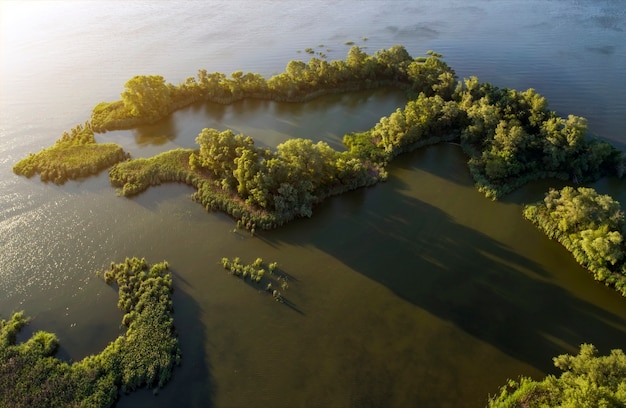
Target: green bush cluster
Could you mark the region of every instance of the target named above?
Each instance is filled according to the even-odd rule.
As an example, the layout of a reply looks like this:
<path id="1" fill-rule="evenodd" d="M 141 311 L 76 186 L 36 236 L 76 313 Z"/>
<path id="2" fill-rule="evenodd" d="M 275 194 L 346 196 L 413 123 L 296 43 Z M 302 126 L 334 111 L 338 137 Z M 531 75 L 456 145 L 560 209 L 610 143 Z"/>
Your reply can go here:
<path id="1" fill-rule="evenodd" d="M 343 141 L 354 157 L 359 157 L 370 162 L 383 166 L 399 154 L 414 150 L 421 147 L 446 141 L 458 140 L 460 132 L 458 128 L 463 119 L 463 113 L 456 102 L 452 100 L 445 101 L 440 95 L 428 96 L 421 92 L 415 99 L 409 101 L 403 109 L 399 108 L 389 116 L 381 118 L 371 130 L 360 133 L 353 133 L 345 135 Z"/>
<path id="2" fill-rule="evenodd" d="M 103 273 L 107 283 L 119 285 L 119 307 L 125 312 L 123 323 L 127 328 L 127 332 L 112 342 L 99 354 L 89 356 L 78 362 L 68 363 L 54 357 L 59 345 L 57 337 L 53 334 L 39 331 L 25 342 L 16 344 L 16 334 L 29 322 L 22 312 L 16 313 L 7 321 L 0 319 L 0 407 L 66 407 L 70 406 L 103 407 L 113 406 L 118 397 L 119 391 L 128 392 L 141 387 L 162 387 L 169 380 L 173 367 L 180 362 L 180 352 L 174 331 L 171 300 L 172 282 L 166 262 L 148 266 L 144 259 L 131 258 L 120 264 L 111 264 L 111 269 Z"/>
<path id="3" fill-rule="evenodd" d="M 76 179 L 96 174 L 116 163 L 126 159 L 128 155 L 120 146 L 111 143 L 103 144 L 96 144 L 93 129 L 88 121 L 84 126 L 79 125 L 71 129 L 71 133 L 65 132 L 59 140 L 52 146 L 36 154 L 32 154 L 16 163 L 13 168 L 14 173 L 30 178 L 36 174 L 40 174 L 41 180 L 45 182 L 50 181 L 56 184 L 62 184 L 71 179 Z"/>
<path id="4" fill-rule="evenodd" d="M 258 258 L 253 262 L 249 264 L 242 264 L 238 256 L 231 260 L 225 257 L 221 259 L 221 265 L 232 275 L 261 287 L 277 301 L 284 302 L 283 294 L 289 287 L 287 276 L 279 272 L 277 268 L 277 262 L 272 262 L 265 265 L 262 258 Z M 280 288 L 282 292 L 277 289 Z"/>
<path id="5" fill-rule="evenodd" d="M 521 377 L 519 381 L 509 380 L 507 385 L 503 386 L 498 394 L 489 398 L 488 406 L 492 408 L 543 407 L 578 407 L 582 408 L 603 407 L 621 407 L 626 406 L 626 356 L 622 350 L 612 350 L 608 356 L 599 356 L 596 348 L 590 344 L 582 344 L 578 355 L 574 356 L 565 354 L 554 358 L 554 365 L 564 372 L 558 377 L 551 375 L 540 381 L 535 381 L 527 377 Z"/>
<path id="6" fill-rule="evenodd" d="M 189 158 L 193 151 L 189 149 L 183 149 L 179 148 L 159 154 L 150 158 L 139 158 L 122 162 L 115 165 L 110 169 L 109 174 L 111 182 L 114 186 L 119 188 L 119 194 L 126 196 L 131 196 L 139 193 L 151 186 L 159 185 L 165 182 L 181 182 L 197 187 L 199 174 L 191 170 L 189 166 Z"/>
<path id="7" fill-rule="evenodd" d="M 313 206 L 331 195 L 374 183 L 380 178 L 378 170 L 368 165 L 348 152 L 336 152 L 324 142 L 314 143 L 307 139 L 292 139 L 278 146 L 276 152 L 255 147 L 252 138 L 234 134 L 231 130 L 220 132 L 214 129 L 204 129 L 196 139 L 201 149 L 191 155 L 189 162 L 192 169 L 206 172 L 215 183 L 203 183 L 195 197 L 207 207 L 223 209 L 238 219 L 246 218 L 253 226 L 264 228 L 277 226 L 295 218 L 311 216 Z M 221 196 L 217 190 L 225 191 Z"/>
<path id="8" fill-rule="evenodd" d="M 289 95 L 309 95 L 332 84 L 373 83 L 382 78 L 404 86 L 414 97 L 402 108 L 383 118 L 369 131 L 346 134 L 343 139 L 348 151 L 336 152 L 325 143 L 302 139 L 292 139 L 278 146 L 275 152 L 255 147 L 253 138 L 226 130 L 204 129 L 196 139 L 200 148 L 189 155 L 189 166 L 195 176 L 186 169 L 176 171 L 176 177 L 162 176 L 163 172 L 172 173 L 168 164 L 159 164 L 166 156 L 119 164 L 111 171 L 112 181 L 127 195 L 143 191 L 147 186 L 170 180 L 185 181 L 198 189 L 193 197 L 207 209 L 225 211 L 250 230 L 277 227 L 296 218 L 311 216 L 313 207 L 329 196 L 376 183 L 386 178 L 385 166 L 398 154 L 443 141 L 459 141 L 469 156 L 469 168 L 478 188 L 489 197 L 497 198 L 534 179 L 550 177 L 588 181 L 607 174 L 617 174 L 624 163 L 624 156 L 610 144 L 588 138 L 585 119 L 573 116 L 563 120 L 547 109 L 547 101 L 532 89 L 522 92 L 480 84 L 475 76 L 456 84 L 453 71 L 433 52 L 426 58 L 411 58 L 403 47 L 393 47 L 370 56 L 354 46 L 345 61 L 332 61 L 333 69 L 320 71 L 320 61 L 311 60 L 309 64 L 291 60 L 285 71 L 264 83 L 259 76 L 244 76 L 241 72 L 233 73 L 233 80 L 214 74 L 197 81 L 188 80 L 182 87 L 193 93 L 212 83 L 210 95 L 251 95 L 261 91 L 271 99 L 281 99 L 276 92 L 279 82 Z M 230 86 L 230 93 L 219 87 L 232 82 L 246 83 L 245 90 Z M 152 80 L 165 87 L 161 77 Z M 147 86 L 145 81 L 133 80 L 142 86 Z M 158 102 L 150 109 L 158 111 Z M 256 88 L 250 84 L 261 80 Z M 148 104 L 144 91 L 143 104 Z M 169 95 L 163 91 L 157 95 Z"/>
<path id="9" fill-rule="evenodd" d="M 475 76 L 458 85 L 454 98 L 465 115 L 460 115 L 461 145 L 470 157 L 469 168 L 478 188 L 488 197 L 499 198 L 531 180 L 552 177 L 579 182 L 594 181 L 605 175 L 621 175 L 625 156 L 608 143 L 589 137 L 586 119 L 570 114 L 566 120 L 547 108 L 547 101 L 532 88 L 522 92 L 510 89 L 501 89 L 487 83 L 480 84 Z"/>
<path id="10" fill-rule="evenodd" d="M 626 225 L 620 203 L 607 195 L 601 195 L 591 188 L 580 187 L 576 189 L 572 187 L 566 187 L 560 190 L 551 189 L 542 202 L 525 206 L 524 216 L 536 225 L 549 237 L 558 241 L 574 256 L 578 263 L 592 272 L 596 280 L 612 286 L 626 297 L 626 243 L 623 238 Z"/>
<path id="11" fill-rule="evenodd" d="M 288 62 L 284 72 L 267 79 L 256 73 L 233 72 L 230 77 L 218 72 L 209 73 L 205 70 L 199 70 L 197 77 L 190 77 L 178 85 L 167 83 L 163 77 L 158 75 L 136 76 L 127 81 L 119 101 L 99 103 L 92 111 L 91 122 L 96 131 L 132 128 L 142 124 L 154 123 L 176 110 L 195 102 L 206 101 L 227 104 L 246 98 L 252 98 L 291 102 L 302 102 L 324 94 L 345 92 L 384 86 L 397 86 L 415 93 L 424 92 L 431 94 L 439 90 L 450 94 L 456 84 L 451 70 L 433 53 L 430 58 L 413 59 L 402 46 L 397 45 L 369 56 L 358 45 L 351 48 L 345 61 L 339 60 L 328 62 L 324 59 L 311 58 L 308 63 L 296 60 Z"/>
<path id="12" fill-rule="evenodd" d="M 39 162 L 43 179 L 62 180 L 95 172 L 127 157 L 117 145 L 95 145 L 92 132 L 131 127 L 159 120 L 173 111 L 196 101 L 228 103 L 245 98 L 259 98 L 280 101 L 304 101 L 328 92 L 343 92 L 382 86 L 395 86 L 406 90 L 411 97 L 406 106 L 383 118 L 369 131 L 346 134 L 343 139 L 348 151 L 336 152 L 325 143 L 302 139 L 292 139 L 278 146 L 277 151 L 255 148 L 252 137 L 205 128 L 196 139 L 199 147 L 195 152 L 179 149 L 150 158 L 119 163 L 110 170 L 111 181 L 123 195 L 137 194 L 150 186 L 169 181 L 184 182 L 198 189 L 193 198 L 209 210 L 225 211 L 250 230 L 275 228 L 296 218 L 311 216 L 314 206 L 330 196 L 386 180 L 386 166 L 396 155 L 424 146 L 445 141 L 458 141 L 469 156 L 468 166 L 477 188 L 487 196 L 495 199 L 532 180 L 549 177 L 585 182 L 610 174 L 622 176 L 626 161 L 626 156 L 609 144 L 589 137 L 585 119 L 571 115 L 566 120 L 547 108 L 547 101 L 532 89 L 523 92 L 495 87 L 474 77 L 458 82 L 453 71 L 436 52 L 429 51 L 427 57 L 412 58 L 401 45 L 381 50 L 371 56 L 356 46 L 351 48 L 345 60 L 328 61 L 312 58 L 309 62 L 289 61 L 285 71 L 266 80 L 258 74 L 236 71 L 229 76 L 200 70 L 197 78 L 189 78 L 177 86 L 166 83 L 162 75 L 137 76 L 126 82 L 121 101 L 99 104 L 94 108 L 91 121 L 64 137 L 54 146 L 17 164 L 14 171 L 31 176 Z"/>

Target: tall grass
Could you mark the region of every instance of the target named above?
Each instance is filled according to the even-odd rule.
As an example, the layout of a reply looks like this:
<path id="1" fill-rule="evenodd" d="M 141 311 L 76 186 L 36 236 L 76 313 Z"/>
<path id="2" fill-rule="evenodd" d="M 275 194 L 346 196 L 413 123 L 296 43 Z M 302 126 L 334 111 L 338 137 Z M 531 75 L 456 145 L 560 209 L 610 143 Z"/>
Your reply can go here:
<path id="1" fill-rule="evenodd" d="M 171 297 L 172 281 L 167 262 L 157 263 L 150 267 L 144 259 L 128 258 L 121 264 L 112 263 L 110 269 L 104 273 L 105 282 L 118 285 L 119 297 L 118 305 L 125 313 L 122 322 L 127 328 L 126 333 L 113 341 L 101 352 L 74 363 L 63 362 L 54 356 L 59 345 L 58 338 L 53 334 L 39 331 L 24 343 L 16 343 L 16 334 L 29 322 L 22 312 L 16 313 L 7 321 L 0 319 L 0 407 L 7 407 L 109 407 L 114 405 L 120 391 L 127 392 L 143 387 L 163 387 L 171 377 L 174 366 L 180 362 L 181 356 L 173 326 Z"/>

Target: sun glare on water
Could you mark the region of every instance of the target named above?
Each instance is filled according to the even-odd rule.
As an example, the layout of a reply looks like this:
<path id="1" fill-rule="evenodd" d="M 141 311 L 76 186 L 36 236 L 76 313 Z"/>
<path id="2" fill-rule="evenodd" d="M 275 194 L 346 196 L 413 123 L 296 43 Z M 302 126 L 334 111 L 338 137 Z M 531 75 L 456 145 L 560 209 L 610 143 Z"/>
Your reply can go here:
<path id="1" fill-rule="evenodd" d="M 21 63 L 37 46 L 42 36 L 50 26 L 59 25 L 67 26 L 73 24 L 74 16 L 72 12 L 72 2 L 62 1 L 21 1 L 1 0 L 0 5 L 0 59 L 2 66 L 2 79 L 6 80 L 5 75 L 10 74 L 13 70 L 20 69 Z"/>

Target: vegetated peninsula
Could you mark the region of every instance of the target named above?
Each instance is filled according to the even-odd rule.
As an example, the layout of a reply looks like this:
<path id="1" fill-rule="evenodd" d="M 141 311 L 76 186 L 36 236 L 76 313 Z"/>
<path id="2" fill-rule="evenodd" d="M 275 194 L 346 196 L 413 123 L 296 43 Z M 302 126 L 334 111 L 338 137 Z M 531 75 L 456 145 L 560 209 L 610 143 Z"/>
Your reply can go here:
<path id="1" fill-rule="evenodd" d="M 329 196 L 386 180 L 386 167 L 396 155 L 428 145 L 452 140 L 459 143 L 468 157 L 469 170 L 479 190 L 495 200 L 529 181 L 549 177 L 583 183 L 609 175 L 623 176 L 626 156 L 614 147 L 589 135 L 586 119 L 573 115 L 563 118 L 547 108 L 547 100 L 531 89 L 522 92 L 481 83 L 474 76 L 459 82 L 453 70 L 435 52 L 413 59 L 401 45 L 369 55 L 357 46 L 351 48 L 345 61 L 327 61 L 312 57 L 309 62 L 289 61 L 285 71 L 266 80 L 258 74 L 237 71 L 228 76 L 203 70 L 179 85 L 167 84 L 161 75 L 137 76 L 126 82 L 120 101 L 99 103 L 93 110 L 91 120 L 64 135 L 55 145 L 17 163 L 13 172 L 30 177 L 39 172 L 43 180 L 58 183 L 96 173 L 116 162 L 109 172 L 112 184 L 126 197 L 163 182 L 184 182 L 198 189 L 192 197 L 208 210 L 223 210 L 249 230 L 274 228 L 296 218 L 311 216 L 314 206 Z M 123 320 L 129 331 L 97 355 L 71 365 L 52 358 L 58 342 L 52 334 L 38 333 L 26 343 L 15 345 L 15 334 L 26 322 L 20 313 L 0 323 L 1 388 L 0 402 L 24 404 L 37 403 L 108 406 L 116 399 L 118 387 L 124 391 L 145 385 L 162 385 L 169 377 L 172 366 L 180 357 L 169 316 L 171 280 L 161 266 L 147 272 L 145 262 L 135 259 L 113 266 L 104 278 L 115 280 L 120 288 L 120 306 L 126 313 Z M 180 108 L 202 101 L 227 104 L 247 98 L 300 103 L 325 94 L 376 88 L 397 87 L 406 91 L 410 102 L 379 121 L 371 130 L 344 135 L 345 151 L 336 151 L 323 142 L 292 138 L 274 150 L 257 148 L 251 136 L 205 128 L 197 137 L 197 149 L 177 149 L 146 159 L 129 160 L 119 146 L 95 143 L 93 133 L 155 123 Z M 624 292 L 623 218 L 615 201 L 584 189 L 549 192 L 544 203 L 525 208 L 525 215 L 552 237 L 560 240 L 598 278 Z M 626 405 L 624 354 L 616 351 L 608 357 L 597 357 L 593 346 L 583 344 L 579 357 L 559 356 L 554 363 L 566 372 L 559 378 L 548 376 L 542 383 L 526 379 L 510 383 L 488 403 L 492 406 L 551 406 L 588 401 L 590 406 Z M 264 275 L 260 268 L 225 259 L 222 264 L 235 274 L 253 271 L 255 281 Z M 155 291 L 159 301 L 144 299 Z"/>
<path id="2" fill-rule="evenodd" d="M 36 154 L 32 154 L 16 163 L 13 169 L 16 174 L 24 175 L 29 178 L 39 172 L 42 181 L 51 181 L 57 184 L 63 184 L 69 179 L 74 179 L 94 175 L 118 162 L 131 158 L 119 145 L 111 143 L 101 144 L 96 143 L 91 124 L 88 120 L 84 125 L 78 125 L 71 129 L 70 133 L 66 132 L 58 139 L 54 145 Z"/>
<path id="3" fill-rule="evenodd" d="M 578 355 L 574 356 L 565 354 L 554 358 L 554 365 L 563 371 L 560 376 L 549 375 L 541 381 L 535 381 L 528 377 L 521 377 L 519 381 L 509 380 L 507 384 L 501 388 L 499 394 L 490 397 L 487 406 L 491 408 L 538 407 L 621 407 L 626 406 L 626 356 L 622 350 L 616 349 L 606 356 L 599 356 L 596 348 L 590 344 L 582 344 Z"/>
<path id="4" fill-rule="evenodd" d="M 322 143 L 293 138 L 274 152 L 255 148 L 252 139 L 247 136 L 206 129 L 198 137 L 199 149 L 186 151 L 190 164 L 182 164 L 182 151 L 176 154 L 181 161 L 174 169 L 171 156 L 162 155 L 154 159 L 168 161 L 167 166 L 154 165 L 155 161 L 122 166 L 113 172 L 112 182 L 122 187 L 121 194 L 134 194 L 151 185 L 167 181 L 184 181 L 199 189 L 195 198 L 209 209 L 223 210 L 252 227 L 273 228 L 294 218 L 311 215 L 312 207 L 328 196 L 385 180 L 385 166 L 398 154 L 441 141 L 458 141 L 469 157 L 468 166 L 477 186 L 487 197 L 498 198 L 530 180 L 547 177 L 591 181 L 605 175 L 622 175 L 625 157 L 610 144 L 589 137 L 585 118 L 570 115 L 566 120 L 547 108 L 546 100 L 531 89 L 523 92 L 495 87 L 474 77 L 457 82 L 454 72 L 437 53 L 429 52 L 427 57 L 412 58 L 401 45 L 368 55 L 359 46 L 353 46 L 344 60 L 327 61 L 312 57 L 309 62 L 289 61 L 285 71 L 266 80 L 259 74 L 236 71 L 229 76 L 200 69 L 197 78 L 191 77 L 179 85 L 169 84 L 159 75 L 136 76 L 125 84 L 121 100 L 97 105 L 85 127 L 95 132 L 130 128 L 158 121 L 178 109 L 200 101 L 228 104 L 241 99 L 252 98 L 291 102 L 303 102 L 324 94 L 383 87 L 396 87 L 406 90 L 410 100 L 405 106 L 383 118 L 369 131 L 344 135 L 347 151 L 337 152 Z M 123 161 L 122 155 L 109 156 L 110 145 L 93 144 L 103 149 L 100 156 L 93 152 L 88 156 L 67 144 L 53 145 L 55 154 L 37 154 L 17 163 L 13 171 L 30 177 L 39 171 L 45 181 L 82 177 L 90 172 L 66 171 L 64 163 L 75 162 L 96 171 L 112 161 Z M 293 160 L 292 153 L 302 153 L 307 160 L 305 166 Z"/>
<path id="5" fill-rule="evenodd" d="M 126 333 L 113 341 L 101 352 L 70 364 L 54 357 L 59 345 L 58 338 L 53 334 L 41 331 L 37 332 L 26 342 L 16 343 L 16 335 L 29 322 L 22 312 L 16 313 L 8 320 L 0 320 L 0 407 L 66 407 L 70 406 L 111 407 L 118 398 L 119 391 L 126 393 L 142 387 L 153 387 L 155 392 L 169 381 L 174 366 L 179 363 L 181 356 L 173 326 L 171 297 L 172 281 L 166 261 L 149 266 L 144 259 L 132 258 L 118 264 L 112 263 L 110 269 L 103 273 L 106 283 L 118 285 L 119 296 L 118 307 L 125 313 L 121 323 L 127 327 Z"/>
<path id="6" fill-rule="evenodd" d="M 524 216 L 536 225 L 549 237 L 558 241 L 575 256 L 576 261 L 591 272 L 595 279 L 613 287 L 626 297 L 626 244 L 623 237 L 626 226 L 624 215 L 619 202 L 606 195 L 601 195 L 591 188 L 580 187 L 576 189 L 572 187 L 565 187 L 560 190 L 550 189 L 542 202 L 525 206 Z"/>
<path id="7" fill-rule="evenodd" d="M 608 143 L 589 136 L 586 119 L 573 115 L 563 118 L 547 108 L 547 101 L 532 89 L 521 91 L 498 88 L 473 77 L 460 81 L 438 53 L 429 51 L 427 57 L 414 58 L 400 45 L 369 55 L 355 45 L 344 60 L 328 61 L 313 58 L 307 63 L 290 60 L 285 71 L 266 80 L 259 74 L 236 71 L 229 76 L 200 70 L 197 79 L 192 77 L 177 86 L 167 84 L 161 75 L 137 76 L 127 82 L 120 101 L 99 104 L 94 108 L 91 120 L 67 133 L 52 147 L 16 163 L 14 172 L 30 176 L 38 172 L 44 180 L 59 182 L 93 173 L 117 161 L 108 174 L 121 195 L 129 196 L 164 182 L 182 182 L 197 188 L 192 197 L 210 211 L 225 211 L 253 233 L 258 229 L 271 229 L 297 218 L 311 216 L 314 206 L 330 196 L 386 180 L 386 167 L 396 155 L 424 146 L 447 141 L 458 141 L 468 156 L 469 169 L 478 189 L 494 200 L 531 180 L 549 177 L 572 180 L 577 183 L 590 182 L 607 175 L 623 176 L 626 155 Z M 343 139 L 346 150 L 337 152 L 324 142 L 295 138 L 278 145 L 276 150 L 257 148 L 252 137 L 227 130 L 203 129 L 196 139 L 198 149 L 177 149 L 146 159 L 124 160 L 127 156 L 117 145 L 95 143 L 93 132 L 127 128 L 158 121 L 178 109 L 200 100 L 227 104 L 247 97 L 298 103 L 328 93 L 346 92 L 384 86 L 398 87 L 407 91 L 409 102 L 364 132 L 346 134 Z"/>

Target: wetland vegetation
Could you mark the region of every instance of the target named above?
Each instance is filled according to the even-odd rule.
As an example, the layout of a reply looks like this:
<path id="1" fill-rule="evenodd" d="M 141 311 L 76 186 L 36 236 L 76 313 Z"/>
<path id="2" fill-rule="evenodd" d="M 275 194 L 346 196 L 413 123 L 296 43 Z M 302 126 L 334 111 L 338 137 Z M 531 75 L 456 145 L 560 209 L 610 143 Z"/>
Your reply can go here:
<path id="1" fill-rule="evenodd" d="M 255 261 L 249 264 L 242 264 L 239 257 L 231 259 L 224 257 L 221 261 L 222 266 L 232 275 L 240 278 L 245 281 L 249 282 L 261 288 L 266 292 L 272 295 L 275 300 L 279 302 L 286 302 L 283 293 L 289 288 L 288 278 L 286 274 L 281 272 L 277 268 L 277 262 L 272 262 L 266 265 L 261 258 L 256 258 Z M 282 293 L 278 290 L 282 290 Z"/>
<path id="2" fill-rule="evenodd" d="M 168 84 L 161 75 L 137 76 L 126 82 L 119 101 L 101 103 L 93 109 L 91 120 L 64 135 L 55 145 L 17 163 L 14 172 L 29 177 L 39 172 L 43 181 L 61 182 L 93 174 L 112 165 L 109 176 L 121 195 L 130 196 L 162 182 L 182 182 L 197 189 L 192 198 L 209 210 L 225 211 L 249 230 L 276 228 L 296 218 L 310 217 L 316 205 L 331 196 L 386 180 L 388 164 L 398 155 L 433 143 L 458 142 L 468 158 L 469 171 L 478 189 L 488 198 L 497 199 L 534 179 L 553 178 L 568 180 L 575 184 L 590 182 L 605 176 L 623 176 L 626 156 L 610 144 L 590 136 L 585 119 L 571 114 L 566 119 L 549 110 L 546 99 L 532 89 L 521 91 L 496 87 L 472 77 L 458 81 L 454 72 L 435 51 L 424 57 L 411 57 L 401 45 L 369 55 L 357 46 L 351 48 L 345 61 L 290 61 L 284 72 L 266 80 L 259 74 L 236 71 L 229 76 L 202 70 L 179 85 Z M 200 101 L 227 104 L 247 98 L 300 103 L 324 94 L 394 86 L 409 94 L 409 102 L 364 132 L 346 134 L 343 139 L 346 150 L 337 151 L 324 142 L 293 138 L 272 149 L 256 147 L 252 136 L 206 128 L 196 137 L 198 148 L 172 150 L 147 159 L 129 159 L 119 146 L 96 143 L 93 133 L 134 127 L 157 122 L 181 108 Z M 52 359 L 57 342 L 53 334 L 41 333 L 22 345 L 15 345 L 15 334 L 26 322 L 19 313 L 3 325 L 3 370 L 10 364 L 22 364 L 15 380 L 20 384 L 31 375 L 20 358 L 43 359 L 65 375 L 87 364 L 94 381 L 100 381 L 94 372 L 105 373 L 96 395 L 103 401 L 113 401 L 118 387 L 125 391 L 142 386 L 163 386 L 180 355 L 172 335 L 172 320 L 162 318 L 171 311 L 171 302 L 164 292 L 150 299 L 151 287 L 171 289 L 171 277 L 160 274 L 167 266 L 145 272 L 146 264 L 134 259 L 105 272 L 106 281 L 115 281 L 120 287 L 120 306 L 126 313 L 122 322 L 129 327 L 126 336 L 105 349 L 103 360 L 115 359 L 115 370 L 106 371 L 97 358 L 69 365 Z M 626 295 L 624 220 L 619 203 L 590 189 L 569 187 L 548 192 L 543 203 L 525 207 L 524 216 L 540 227 L 548 236 L 561 242 L 595 277 Z M 592 345 L 582 345 L 579 357 L 559 356 L 554 363 L 565 371 L 560 378 L 549 377 L 542 383 L 523 378 L 518 382 L 509 382 L 489 404 L 496 406 L 564 404 L 588 389 L 591 403 L 606 404 L 625 402 L 623 353 L 616 351 L 608 357 L 597 357 Z M 260 284 L 269 277 L 260 260 L 244 266 L 239 259 L 222 259 L 222 265 L 234 275 Z M 132 333 L 149 332 L 152 324 L 161 329 L 153 346 L 148 372 L 138 371 L 145 362 L 135 363 L 143 348 Z M 280 301 L 283 297 L 269 281 L 264 288 Z M 67 387 L 43 381 L 44 387 Z"/>
<path id="3" fill-rule="evenodd" d="M 598 194 L 594 189 L 581 187 L 565 187 L 560 190 L 551 189 L 546 195 L 543 201 L 532 205 L 527 205 L 524 210 L 524 216 L 536 225 L 549 237 L 558 241 L 575 257 L 576 261 L 591 272 L 595 279 L 613 287 L 626 297 L 626 243 L 623 238 L 626 225 L 620 203 L 608 196 Z"/>
<path id="4" fill-rule="evenodd" d="M 149 266 L 144 259 L 128 258 L 120 264 L 112 263 L 110 269 L 103 272 L 105 283 L 117 286 L 119 295 L 118 307 L 125 313 L 121 322 L 126 328 L 126 332 L 113 341 L 101 352 L 76 362 L 67 362 L 54 357 L 60 344 L 56 334 L 38 331 L 25 342 L 17 343 L 17 335 L 29 320 L 22 312 L 15 313 L 7 320 L 0 320 L 0 407 L 65 407 L 69 406 L 106 407 L 113 406 L 120 393 L 128 393 L 142 387 L 153 388 L 155 393 L 168 382 L 181 357 L 172 317 L 173 308 L 171 299 L 172 281 L 166 261 Z"/>
<path id="5" fill-rule="evenodd" d="M 622 350 L 618 349 L 612 350 L 610 354 L 605 356 L 599 356 L 596 348 L 590 344 L 582 344 L 578 355 L 561 355 L 553 359 L 554 365 L 562 371 L 561 376 L 550 375 L 540 381 L 535 381 L 528 377 L 520 377 L 519 381 L 511 380 L 502 387 L 498 395 L 490 397 L 488 406 L 493 408 L 534 407 L 623 407 L 626 403 L 626 384 L 625 380 L 626 364 L 626 356 Z"/>
<path id="6" fill-rule="evenodd" d="M 368 56 L 358 45 L 350 49 L 345 61 L 313 58 L 308 62 L 290 61 L 284 72 L 267 79 L 256 73 L 233 72 L 230 77 L 218 72 L 208 73 L 204 70 L 175 87 L 159 75 L 137 76 L 128 81 L 119 101 L 97 104 L 90 120 L 69 137 L 64 136 L 56 145 L 17 163 L 13 171 L 30 177 L 38 171 L 44 180 L 60 180 L 82 177 L 126 158 L 122 151 L 109 144 L 95 144 L 93 136 L 82 138 L 83 134 L 130 128 L 159 121 L 176 110 L 199 101 L 227 104 L 247 98 L 292 102 L 302 102 L 326 94 L 390 86 L 405 89 L 410 99 L 406 106 L 382 118 L 370 131 L 345 134 L 344 141 L 347 150 L 338 152 L 321 143 L 312 144 L 310 140 L 293 139 L 278 147 L 276 152 L 256 148 L 250 136 L 204 129 L 197 138 L 199 150 L 178 155 L 189 154 L 192 175 L 186 163 L 174 163 L 168 155 L 157 156 L 164 165 L 151 165 L 150 171 L 136 171 L 150 162 L 119 166 L 111 171 L 113 184 L 122 185 L 121 194 L 131 195 L 161 181 L 184 181 L 199 189 L 195 197 L 207 208 L 222 210 L 252 226 L 264 229 L 276 227 L 294 218 L 311 215 L 313 206 L 331 195 L 372 184 L 385 179 L 385 166 L 398 154 L 443 141 L 459 141 L 469 158 L 468 165 L 478 189 L 491 198 L 499 198 L 531 180 L 550 177 L 581 182 L 592 181 L 606 175 L 623 175 L 624 155 L 610 144 L 590 137 L 585 119 L 571 114 L 566 120 L 547 108 L 547 101 L 532 89 L 522 92 L 479 82 L 475 76 L 458 82 L 454 72 L 437 53 L 430 51 L 427 57 L 412 58 L 401 45 Z M 82 157 L 82 161 L 66 169 L 68 157 Z M 303 154 L 305 164 L 293 160 L 293 154 Z M 90 148 L 88 155 L 76 148 L 77 143 L 84 150 Z"/>
<path id="7" fill-rule="evenodd" d="M 130 157 L 120 146 L 112 143 L 96 144 L 93 130 L 89 121 L 82 125 L 78 125 L 62 135 L 53 146 L 45 149 L 36 154 L 32 154 L 16 163 L 13 169 L 16 174 L 23 175 L 30 178 L 36 174 L 40 174 L 40 179 L 45 182 L 50 181 L 56 184 L 62 184 L 71 179 L 76 179 L 96 174 L 112 165 Z"/>

